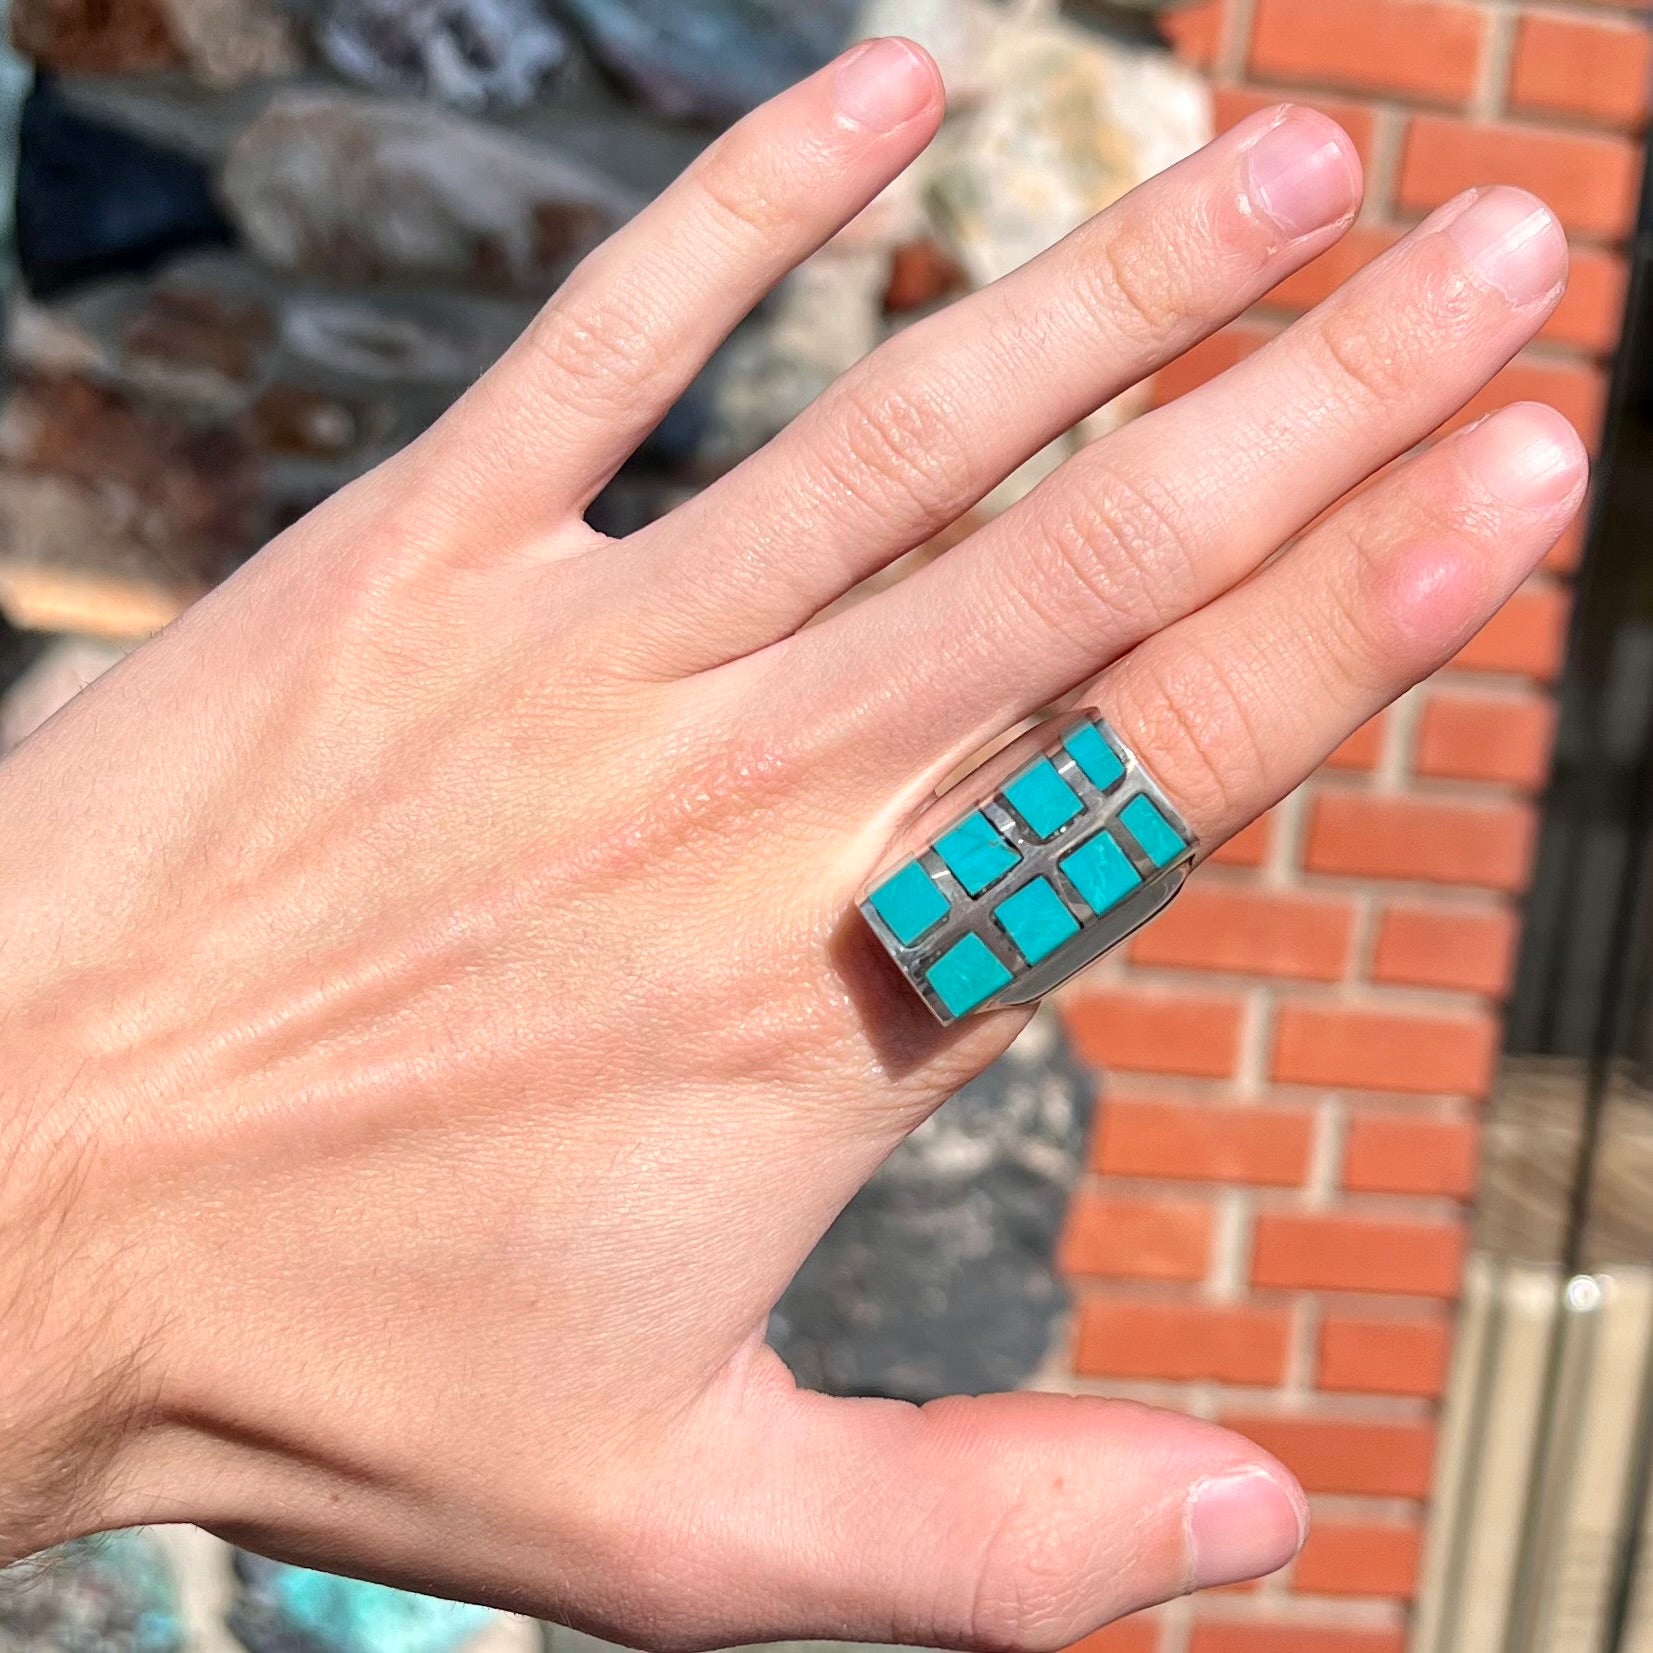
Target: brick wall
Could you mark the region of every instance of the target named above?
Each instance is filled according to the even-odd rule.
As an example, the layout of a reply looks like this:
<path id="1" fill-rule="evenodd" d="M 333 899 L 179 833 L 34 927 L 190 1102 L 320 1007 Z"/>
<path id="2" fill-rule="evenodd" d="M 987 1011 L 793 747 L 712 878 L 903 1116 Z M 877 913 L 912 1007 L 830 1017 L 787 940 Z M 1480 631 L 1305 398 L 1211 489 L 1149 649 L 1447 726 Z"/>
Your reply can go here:
<path id="1" fill-rule="evenodd" d="M 1102 1633 L 1095 1653 L 1399 1653 L 1415 1586 L 1478 1156 L 1478 1116 L 1491 1085 L 1553 723 L 1553 698 L 1582 536 L 1575 531 L 1507 610 L 1439 677 L 1349 741 L 1313 781 L 1215 858 L 1167 915 L 1065 997 L 1063 1011 L 1080 1052 L 1110 1075 L 1087 1183 L 1073 1209 L 1064 1255 L 1076 1298 L 1070 1369 L 1056 1380 L 1192 1410 L 1234 1424 L 1279 1454 L 1302 1478 L 1316 1503 L 1316 1530 L 1294 1568 L 1257 1588 L 1220 1592 Z M 1537 5 L 1510 0 L 1206 0 L 1172 16 L 1177 49 L 1212 75 L 1220 126 L 1287 96 L 1316 104 L 1348 127 L 1367 165 L 1367 208 L 1345 242 L 1160 378 L 1168 398 L 1250 352 L 1434 207 L 1473 183 L 1508 182 L 1540 192 L 1575 239 L 1573 289 L 1538 343 L 1504 372 L 1469 415 L 1526 396 L 1553 402 L 1598 440 L 1640 175 L 1652 1 Z"/>

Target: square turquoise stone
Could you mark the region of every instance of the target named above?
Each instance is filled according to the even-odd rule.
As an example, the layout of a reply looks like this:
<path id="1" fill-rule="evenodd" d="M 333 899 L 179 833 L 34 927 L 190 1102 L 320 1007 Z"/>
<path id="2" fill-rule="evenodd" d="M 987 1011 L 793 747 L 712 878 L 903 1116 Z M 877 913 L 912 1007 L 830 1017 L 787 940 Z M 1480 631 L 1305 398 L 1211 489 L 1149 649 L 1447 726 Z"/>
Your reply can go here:
<path id="1" fill-rule="evenodd" d="M 982 812 L 976 810 L 935 843 L 936 852 L 971 896 L 979 895 L 1018 864 L 1020 857 Z"/>
<path id="2" fill-rule="evenodd" d="M 961 1017 L 976 1008 L 1013 981 L 1012 974 L 978 935 L 967 936 L 946 952 L 927 972 L 927 979 L 950 1014 Z"/>
<path id="3" fill-rule="evenodd" d="M 1123 807 L 1119 818 L 1156 867 L 1162 868 L 1174 861 L 1186 848 L 1186 842 L 1153 801 L 1145 795 L 1138 795 Z"/>
<path id="4" fill-rule="evenodd" d="M 918 863 L 913 861 L 869 895 L 868 901 L 901 945 L 910 945 L 930 931 L 946 917 L 950 906 L 947 897 Z"/>
<path id="5" fill-rule="evenodd" d="M 1106 792 L 1118 784 L 1125 774 L 1125 768 L 1120 758 L 1094 724 L 1086 724 L 1069 733 L 1062 744 L 1086 777 L 1099 791 Z"/>
<path id="6" fill-rule="evenodd" d="M 1144 881 L 1118 843 L 1106 833 L 1101 833 L 1061 860 L 1060 866 L 1064 874 L 1095 913 L 1102 915 L 1115 906 Z"/>
<path id="7" fill-rule="evenodd" d="M 1035 878 L 996 907 L 995 917 L 1030 966 L 1039 963 L 1079 932 L 1080 924 L 1045 878 Z"/>
<path id="8" fill-rule="evenodd" d="M 1047 758 L 1043 757 L 1005 786 L 1004 796 L 1037 837 L 1048 840 L 1083 811 L 1082 801 Z"/>

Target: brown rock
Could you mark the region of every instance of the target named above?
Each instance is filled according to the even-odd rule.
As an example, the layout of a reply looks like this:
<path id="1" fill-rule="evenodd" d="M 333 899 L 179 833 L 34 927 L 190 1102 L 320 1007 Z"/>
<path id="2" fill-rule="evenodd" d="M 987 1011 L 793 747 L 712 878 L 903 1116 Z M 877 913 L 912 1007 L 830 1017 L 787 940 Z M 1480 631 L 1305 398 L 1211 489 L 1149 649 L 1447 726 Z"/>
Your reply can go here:
<path id="1" fill-rule="evenodd" d="M 187 67 L 213 85 L 232 85 L 248 79 L 291 72 L 301 62 L 293 35 L 275 0 L 14 0 L 11 13 L 11 37 L 20 53 L 59 73 L 107 74 L 136 73 Z"/>
<path id="2" fill-rule="evenodd" d="M 967 278 L 957 262 L 932 240 L 926 238 L 905 243 L 893 250 L 883 304 L 887 314 L 902 314 L 926 308 L 964 290 L 968 284 Z"/>
<path id="3" fill-rule="evenodd" d="M 149 293 L 137 311 L 127 319 L 120 338 L 123 366 L 132 379 L 147 389 L 205 403 L 232 403 L 253 379 L 275 340 L 276 320 L 269 306 L 256 298 L 202 288 L 162 286 Z"/>
<path id="4" fill-rule="evenodd" d="M 634 205 L 611 180 L 578 163 L 445 110 L 344 93 L 292 90 L 279 94 L 235 143 L 225 168 L 222 192 L 252 249 L 274 266 L 349 282 L 418 279 L 539 293 L 628 216 Z"/>
<path id="5" fill-rule="evenodd" d="M 356 448 L 364 438 L 367 421 L 360 410 L 330 395 L 291 385 L 271 385 L 255 403 L 250 417 L 259 447 L 284 456 L 333 457 Z"/>
<path id="6" fill-rule="evenodd" d="M 183 60 L 164 0 L 13 0 L 10 17 L 11 38 L 18 52 L 57 72 L 99 74 L 142 72 L 177 67 Z"/>
<path id="7" fill-rule="evenodd" d="M 75 629 L 107 636 L 141 636 L 206 590 L 255 547 L 257 470 L 247 439 L 227 426 L 202 428 L 143 408 L 116 391 L 78 379 L 33 377 L 20 381 L 0 418 L 0 603 L 14 623 L 43 629 Z"/>

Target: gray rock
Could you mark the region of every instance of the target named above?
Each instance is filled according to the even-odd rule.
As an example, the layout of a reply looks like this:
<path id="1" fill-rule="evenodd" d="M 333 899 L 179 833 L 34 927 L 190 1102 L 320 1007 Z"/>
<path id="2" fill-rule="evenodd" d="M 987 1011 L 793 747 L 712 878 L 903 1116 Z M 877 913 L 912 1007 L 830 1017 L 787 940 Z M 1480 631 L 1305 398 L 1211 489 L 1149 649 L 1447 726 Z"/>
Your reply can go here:
<path id="1" fill-rule="evenodd" d="M 771 1318 L 770 1340 L 807 1387 L 833 1393 L 879 1395 L 921 1401 L 945 1394 L 991 1392 L 1023 1385 L 1044 1360 L 1067 1302 L 1053 1259 L 1071 1191 L 1079 1176 L 1092 1105 L 1090 1081 L 1065 1048 L 1054 1013 L 1045 1011 L 1002 1061 L 965 1089 L 915 1132 L 848 1206 L 804 1266 Z"/>
<path id="2" fill-rule="evenodd" d="M 456 108 L 519 107 L 529 103 L 569 57 L 569 41 L 564 31 L 546 13 L 539 0 L 310 0 L 313 36 L 321 56 L 344 78 L 375 89 L 427 96 Z"/>
<path id="3" fill-rule="evenodd" d="M 445 110 L 353 94 L 293 89 L 278 94 L 233 145 L 224 169 L 221 192 L 250 247 L 275 267 L 347 282 L 421 280 L 542 293 L 582 255 L 627 218 L 635 205 L 614 183 L 593 169 Z"/>
<path id="4" fill-rule="evenodd" d="M 143 1532 L 119 1532 L 69 1545 L 0 1574 L 0 1653 L 181 1653 L 187 1643 L 171 1569 L 161 1548 Z"/>
<path id="5" fill-rule="evenodd" d="M 732 121 L 828 61 L 855 33 L 858 0 L 647 0 L 557 0 L 562 11 L 579 27 L 597 58 L 651 108 L 670 117 L 720 124 Z"/>

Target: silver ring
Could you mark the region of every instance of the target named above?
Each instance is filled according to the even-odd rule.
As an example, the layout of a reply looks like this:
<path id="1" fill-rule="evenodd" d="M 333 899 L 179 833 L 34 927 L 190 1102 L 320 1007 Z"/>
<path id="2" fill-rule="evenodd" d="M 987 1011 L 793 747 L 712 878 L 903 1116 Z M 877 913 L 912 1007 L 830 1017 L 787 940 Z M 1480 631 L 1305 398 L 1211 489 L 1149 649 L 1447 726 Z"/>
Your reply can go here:
<path id="1" fill-rule="evenodd" d="M 1180 889 L 1197 855 L 1197 839 L 1137 757 L 1098 716 L 1088 714 L 1052 724 L 1045 748 L 1010 774 L 992 796 L 959 813 L 925 850 L 874 879 L 857 903 L 867 923 L 937 1019 L 947 1025 L 967 1015 L 1038 1000 L 1125 940 L 1163 908 Z"/>

